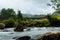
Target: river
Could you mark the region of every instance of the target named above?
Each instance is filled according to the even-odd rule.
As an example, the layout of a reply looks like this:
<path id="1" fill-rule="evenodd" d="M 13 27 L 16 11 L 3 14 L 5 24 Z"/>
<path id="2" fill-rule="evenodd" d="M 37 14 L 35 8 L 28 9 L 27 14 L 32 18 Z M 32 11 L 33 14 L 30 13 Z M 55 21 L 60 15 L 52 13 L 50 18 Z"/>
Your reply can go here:
<path id="1" fill-rule="evenodd" d="M 34 27 L 32 28 L 33 27 L 25 29 L 24 28 L 24 32 L 16 32 L 12 31 L 15 29 L 13 28 L 9 28 L 2 30 L 0 30 L 0 40 L 15 40 L 19 37 L 28 36 L 29 36 L 33 39 L 37 39 L 40 35 L 45 33 L 48 32 L 60 32 L 60 27 Z M 13 38 L 14 38 L 15 39 L 13 39 Z"/>

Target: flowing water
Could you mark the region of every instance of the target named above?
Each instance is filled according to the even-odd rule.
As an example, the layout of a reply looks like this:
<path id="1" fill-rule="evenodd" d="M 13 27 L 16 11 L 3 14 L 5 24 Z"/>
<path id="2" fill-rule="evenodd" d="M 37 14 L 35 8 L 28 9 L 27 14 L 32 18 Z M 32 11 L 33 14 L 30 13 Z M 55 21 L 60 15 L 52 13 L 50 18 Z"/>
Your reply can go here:
<path id="1" fill-rule="evenodd" d="M 60 27 L 37 27 L 39 28 L 35 27 L 34 28 L 30 28 L 24 29 L 24 32 L 14 32 L 13 29 L 15 28 L 9 28 L 2 30 L 0 30 L 0 40 L 16 40 L 18 37 L 29 36 L 33 39 L 37 39 L 40 35 L 45 33 L 48 32 L 60 32 Z"/>

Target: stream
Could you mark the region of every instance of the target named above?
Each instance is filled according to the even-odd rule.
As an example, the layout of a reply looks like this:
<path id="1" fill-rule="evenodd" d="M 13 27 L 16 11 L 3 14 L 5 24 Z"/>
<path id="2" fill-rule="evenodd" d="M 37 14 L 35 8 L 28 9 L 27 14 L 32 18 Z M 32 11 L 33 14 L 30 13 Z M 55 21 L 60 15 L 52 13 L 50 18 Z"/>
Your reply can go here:
<path id="1" fill-rule="evenodd" d="M 60 32 L 60 27 L 32 27 L 34 28 L 31 27 L 29 28 L 24 29 L 24 32 L 16 32 L 12 31 L 15 29 L 13 28 L 9 28 L 2 30 L 0 30 L 0 40 L 16 40 L 18 37 L 29 36 L 31 37 L 31 40 L 34 39 L 35 40 L 39 37 L 41 37 L 39 36 L 47 32 Z"/>

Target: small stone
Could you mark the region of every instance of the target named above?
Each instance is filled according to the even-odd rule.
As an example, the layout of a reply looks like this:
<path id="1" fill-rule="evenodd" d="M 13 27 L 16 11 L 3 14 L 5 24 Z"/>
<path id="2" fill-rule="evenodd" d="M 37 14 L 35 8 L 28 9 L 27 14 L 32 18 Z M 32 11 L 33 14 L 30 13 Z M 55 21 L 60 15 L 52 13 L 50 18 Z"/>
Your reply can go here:
<path id="1" fill-rule="evenodd" d="M 30 40 L 32 38 L 29 36 L 25 36 L 21 37 L 16 39 L 17 40 Z"/>

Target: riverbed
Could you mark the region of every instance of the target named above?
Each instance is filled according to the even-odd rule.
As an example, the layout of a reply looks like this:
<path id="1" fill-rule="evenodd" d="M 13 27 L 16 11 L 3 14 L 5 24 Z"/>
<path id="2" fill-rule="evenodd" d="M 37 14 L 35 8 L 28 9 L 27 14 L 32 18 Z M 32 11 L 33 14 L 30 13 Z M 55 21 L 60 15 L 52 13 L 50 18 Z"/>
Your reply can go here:
<path id="1" fill-rule="evenodd" d="M 28 36 L 32 37 L 30 38 L 35 40 L 43 34 L 47 32 L 60 32 L 60 27 L 32 27 L 34 28 L 30 27 L 25 29 L 24 28 L 24 32 L 16 32 L 12 31 L 15 29 L 13 28 L 9 28 L 2 30 L 0 30 L 0 40 L 15 40 L 19 37 Z"/>

